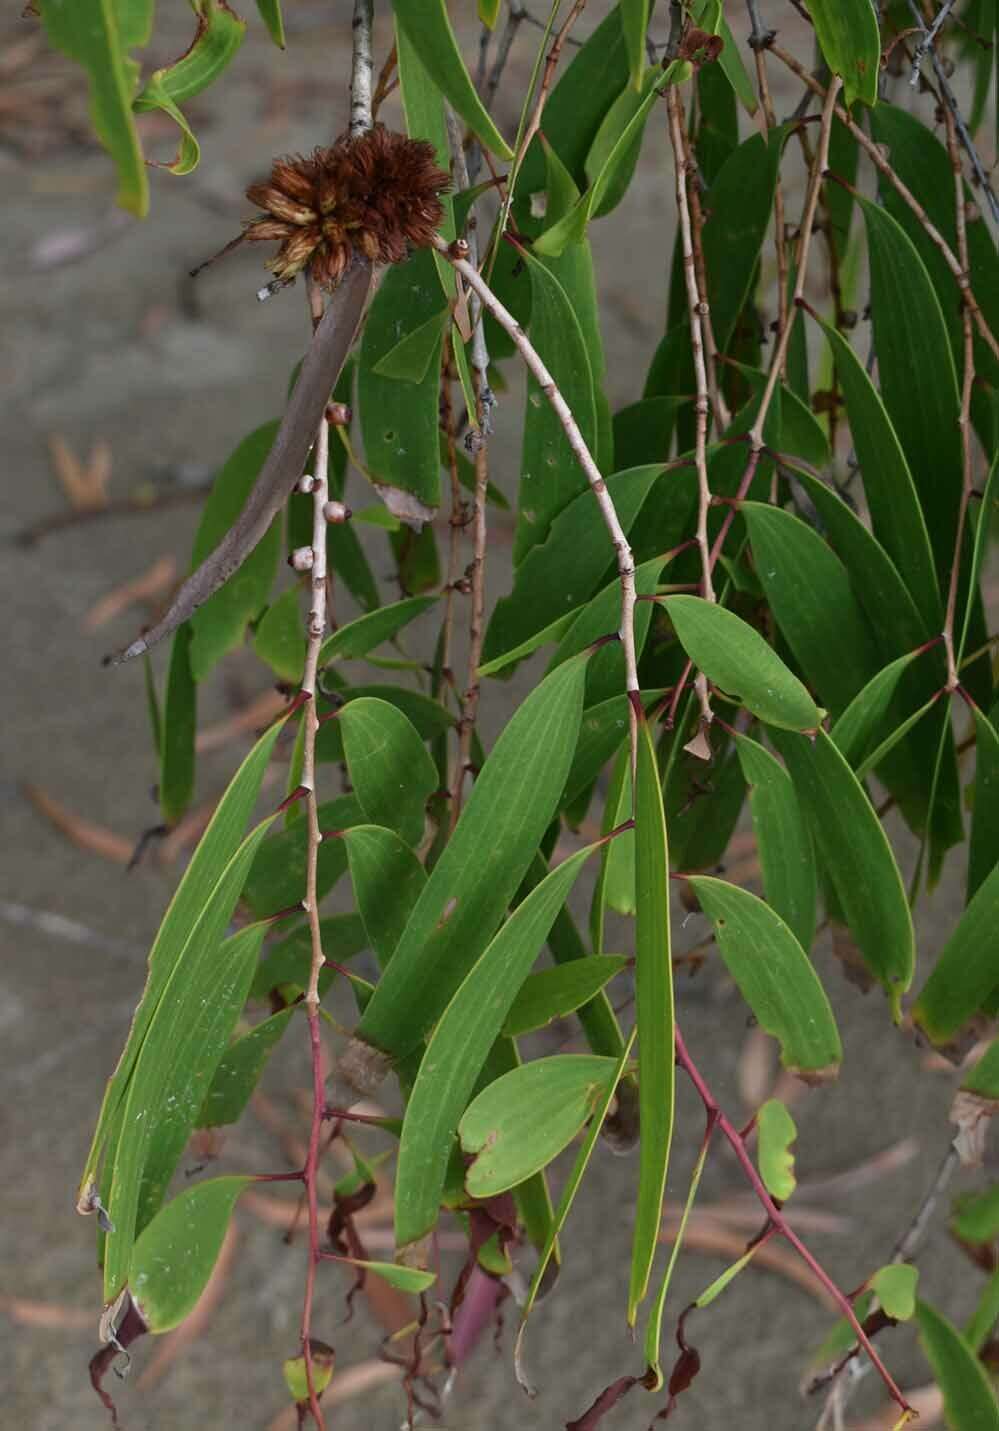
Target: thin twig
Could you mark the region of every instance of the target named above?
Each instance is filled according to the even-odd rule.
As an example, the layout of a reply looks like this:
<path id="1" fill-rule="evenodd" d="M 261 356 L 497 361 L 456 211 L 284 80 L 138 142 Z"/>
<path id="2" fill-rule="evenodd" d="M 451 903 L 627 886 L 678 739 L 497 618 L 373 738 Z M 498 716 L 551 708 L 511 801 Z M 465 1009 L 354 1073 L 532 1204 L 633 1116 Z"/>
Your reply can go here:
<path id="1" fill-rule="evenodd" d="M 915 90 L 919 80 L 922 61 L 935 42 L 936 38 L 954 7 L 956 0 L 944 0 L 928 31 L 924 28 L 923 36 L 916 47 L 913 58 L 910 85 Z"/>
<path id="2" fill-rule="evenodd" d="M 349 136 L 355 139 L 372 128 L 372 89 L 373 67 L 372 46 L 373 0 L 354 0 L 352 27 L 352 69 L 351 74 Z"/>
<path id="3" fill-rule="evenodd" d="M 765 53 L 776 33 L 764 26 L 756 0 L 747 0 L 751 29 L 749 44 L 754 56 L 760 105 L 769 141 L 769 131 L 776 127 L 776 119 L 769 84 Z M 777 267 L 778 307 L 778 338 L 788 324 L 787 265 L 785 212 L 782 182 L 778 171 L 774 194 L 774 238 Z M 786 357 L 781 376 L 786 378 Z"/>
<path id="4" fill-rule="evenodd" d="M 955 533 L 955 544 L 944 623 L 943 637 L 947 663 L 947 691 L 959 689 L 958 655 L 954 652 L 954 631 L 959 579 L 967 515 L 973 492 L 973 460 L 971 426 L 971 400 L 975 371 L 972 319 L 966 296 L 962 295 L 963 371 L 959 424 L 962 458 L 962 486 Z M 963 173 L 958 148 L 956 123 L 949 109 L 944 108 L 948 152 L 954 174 L 958 257 L 964 271 L 969 272 L 969 259 Z"/>
<path id="5" fill-rule="evenodd" d="M 999 203 L 988 173 L 983 163 L 962 115 L 957 98 L 948 80 L 945 68 L 936 49 L 934 40 L 926 30 L 922 16 L 914 0 L 908 0 L 909 8 L 923 33 L 925 50 L 929 52 L 937 83 L 943 98 L 943 108 L 952 118 L 961 144 L 968 156 L 977 181 L 987 199 L 993 222 L 999 222 Z"/>
<path id="6" fill-rule="evenodd" d="M 480 688 L 478 669 L 481 659 L 485 627 L 485 569 L 487 536 L 486 513 L 486 497 L 488 485 L 488 444 L 482 435 L 475 452 L 475 482 L 473 528 L 474 552 L 469 571 L 472 599 L 470 620 L 467 682 L 461 701 L 458 762 L 451 802 L 451 829 L 455 828 L 460 812 L 465 775 L 470 767 L 471 744 L 477 717 Z M 482 398 L 480 373 L 473 371 L 473 379 L 476 389 L 476 405 L 481 429 L 486 409 Z"/>
<path id="7" fill-rule="evenodd" d="M 638 712 L 641 708 L 634 631 L 635 591 L 635 569 L 631 549 L 604 480 L 573 415 L 550 373 L 520 324 L 498 299 L 478 272 L 460 252 L 464 245 L 450 246 L 438 235 L 434 245 L 479 296 L 484 306 L 508 334 L 560 421 L 570 447 L 591 487 L 615 550 L 622 590 L 620 636 L 625 660 L 626 686 L 629 696 L 631 743 L 633 761 L 637 752 Z"/>
<path id="8" fill-rule="evenodd" d="M 972 290 L 968 273 L 943 236 L 930 219 L 923 206 L 897 174 L 880 149 L 861 127 L 853 121 L 845 107 L 836 106 L 836 116 L 867 155 L 878 170 L 893 187 L 914 215 L 929 239 L 938 250 L 953 275 L 980 335 L 995 357 L 999 360 L 999 339 L 992 332 L 980 308 Z M 825 98 L 827 90 L 798 61 L 794 56 L 773 43 L 770 47 L 772 53 L 799 77 L 813 93 Z"/>
<path id="9" fill-rule="evenodd" d="M 766 1213 L 769 1227 L 787 1240 L 810 1269 L 851 1325 L 858 1340 L 884 1383 L 889 1394 L 903 1412 L 910 1410 L 908 1404 L 878 1354 L 857 1317 L 850 1300 L 826 1272 L 794 1231 L 767 1191 L 745 1146 L 744 1138 L 722 1111 L 687 1049 L 678 1026 L 675 1035 L 677 1062 L 688 1075 L 708 1115 L 715 1119 L 719 1130 L 731 1146 L 749 1183 Z"/>

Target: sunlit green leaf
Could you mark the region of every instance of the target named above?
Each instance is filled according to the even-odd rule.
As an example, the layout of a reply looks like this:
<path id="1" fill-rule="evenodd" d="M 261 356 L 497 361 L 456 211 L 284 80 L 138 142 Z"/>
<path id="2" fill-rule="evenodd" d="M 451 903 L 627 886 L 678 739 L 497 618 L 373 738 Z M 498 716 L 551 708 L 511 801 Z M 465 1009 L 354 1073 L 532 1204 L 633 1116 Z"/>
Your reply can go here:
<path id="1" fill-rule="evenodd" d="M 880 1268 L 871 1278 L 868 1285 L 876 1295 L 887 1316 L 900 1321 L 908 1320 L 915 1314 L 916 1302 L 915 1296 L 919 1273 L 916 1267 L 903 1263 L 893 1263 Z"/>
<path id="2" fill-rule="evenodd" d="M 130 49 L 146 45 L 150 37 L 154 0 L 141 0 L 127 8 L 108 0 L 43 0 L 40 13 L 50 42 L 80 64 L 86 70 L 90 89 L 90 114 L 99 139 L 114 159 L 118 174 L 117 203 L 142 218 L 148 211 L 149 195 L 145 166 L 131 108 L 139 67 L 127 54 Z"/>
<path id="3" fill-rule="evenodd" d="M 933 1043 L 941 1043 L 953 1038 L 999 984 L 995 955 L 995 933 L 999 920 L 999 866 L 997 864 L 979 886 L 946 943 L 913 1008 L 913 1020 Z"/>
<path id="4" fill-rule="evenodd" d="M 824 714 L 815 704 L 805 688 L 758 632 L 737 616 L 723 607 L 694 596 L 677 595 L 665 598 L 663 603 L 686 653 L 711 681 L 727 693 L 738 696 L 743 704 L 756 715 L 770 724 L 793 730 L 811 730 L 818 726 Z"/>
<path id="5" fill-rule="evenodd" d="M 466 1174 L 466 1186 L 471 1196 L 488 1197 L 509 1189 L 552 1161 L 597 1110 L 616 1071 L 615 1060 L 588 1055 L 555 1055 L 525 1064 L 488 1086 L 469 1106 L 460 1121 L 459 1130 L 463 1151 L 477 1156 Z"/>
<path id="6" fill-rule="evenodd" d="M 813 739 L 771 729 L 770 736 L 787 765 L 823 868 L 829 877 L 867 966 L 886 988 L 895 1018 L 899 1016 L 901 996 L 911 983 L 914 966 L 914 938 L 911 917 L 898 867 L 884 830 L 862 787 L 829 736 L 821 728 Z"/>
<path id="7" fill-rule="evenodd" d="M 832 73 L 843 78 L 845 104 L 850 107 L 857 98 L 870 107 L 876 105 L 881 53 L 880 38 L 877 17 L 868 0 L 812 0 L 809 10 L 815 28 L 817 41 L 823 57 Z"/>
<path id="8" fill-rule="evenodd" d="M 786 770 L 760 744 L 740 734 L 736 739 L 737 752 L 749 790 L 750 807 L 766 896 L 771 907 L 789 928 L 805 952 L 810 950 L 815 931 L 816 874 L 811 835 L 799 809 L 792 782 Z"/>
<path id="9" fill-rule="evenodd" d="M 921 1345 L 934 1376 L 943 1393 L 945 1418 L 952 1431 L 995 1431 L 999 1424 L 999 1408 L 995 1392 L 982 1364 L 953 1324 L 925 1302 L 917 1301 L 916 1318 Z"/>
<path id="10" fill-rule="evenodd" d="M 625 956 L 611 955 L 592 955 L 580 960 L 543 970 L 528 976 L 516 997 L 503 1026 L 505 1036 L 514 1037 L 541 1028 L 558 1018 L 563 1018 L 591 999 L 618 973 L 629 963 Z"/>
<path id="11" fill-rule="evenodd" d="M 545 679 L 519 707 L 482 767 L 454 833 L 435 866 L 392 959 L 358 1027 L 357 1037 L 399 1057 L 410 1051 L 441 1012 L 494 933 L 526 871 L 555 810 L 569 767 L 579 727 L 586 664 L 581 658 L 566 663 Z"/>
<path id="12" fill-rule="evenodd" d="M 774 909 L 747 890 L 712 877 L 692 876 L 689 883 L 714 926 L 716 942 L 730 972 L 760 1026 L 780 1041 L 782 1065 L 811 1082 L 822 1082 L 836 1075 L 843 1054 L 828 998 L 802 946 Z"/>
<path id="13" fill-rule="evenodd" d="M 395 1186 L 395 1228 L 398 1247 L 423 1237 L 434 1225 L 452 1144 L 461 1116 L 494 1041 L 498 1037 L 515 998 L 583 864 L 596 846 L 589 846 L 558 866 L 520 903 L 463 980 L 437 1024 L 425 1054 L 409 1100 L 401 1138 Z"/>
<path id="14" fill-rule="evenodd" d="M 228 1176 L 207 1180 L 185 1190 L 164 1207 L 136 1241 L 128 1268 L 128 1284 L 140 1315 L 152 1333 L 167 1332 L 184 1320 L 194 1309 L 214 1269 L 236 1201 L 254 1179 L 249 1176 Z"/>
<path id="15" fill-rule="evenodd" d="M 797 1128 L 784 1103 L 777 1099 L 768 1099 L 757 1112 L 758 1162 L 762 1179 L 770 1195 L 780 1203 L 785 1202 L 795 1190 L 794 1157 L 789 1147 L 797 1139 Z"/>
<path id="16" fill-rule="evenodd" d="M 418 54 L 428 73 L 460 116 L 490 151 L 506 162 L 513 158 L 513 153 L 480 101 L 461 56 L 448 15 L 445 0 L 392 0 L 397 22 Z"/>
<path id="17" fill-rule="evenodd" d="M 439 783 L 436 767 L 419 735 L 403 712 L 387 702 L 365 696 L 343 705 L 338 718 L 348 769 L 355 794 L 369 822 L 395 829 L 408 844 L 416 847 L 423 834 L 427 801 Z"/>
<path id="18" fill-rule="evenodd" d="M 644 718 L 640 721 L 635 784 L 636 1008 L 639 1049 L 639 1107 L 641 1131 L 639 1173 L 628 1297 L 628 1324 L 634 1327 L 638 1305 L 646 1294 L 658 1238 L 673 1127 L 675 1088 L 674 1021 L 670 929 L 667 838 L 659 775 L 650 728 Z"/>

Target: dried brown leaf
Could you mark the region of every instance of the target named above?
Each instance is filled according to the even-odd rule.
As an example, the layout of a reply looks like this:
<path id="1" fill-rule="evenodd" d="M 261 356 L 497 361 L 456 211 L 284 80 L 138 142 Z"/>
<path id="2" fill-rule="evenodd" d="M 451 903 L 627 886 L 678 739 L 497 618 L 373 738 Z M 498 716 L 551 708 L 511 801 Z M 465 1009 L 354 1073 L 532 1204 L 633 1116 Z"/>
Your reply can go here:
<path id="1" fill-rule="evenodd" d="M 77 846 L 112 862 L 126 866 L 130 863 L 134 848 L 134 842 L 76 814 L 40 787 L 26 782 L 22 787 L 25 795 L 39 812 L 58 830 Z"/>
<path id="2" fill-rule="evenodd" d="M 105 439 L 98 439 L 93 445 L 86 465 L 82 464 L 61 434 L 52 434 L 49 439 L 49 452 L 54 471 L 72 508 L 77 511 L 97 511 L 107 506 L 112 462 L 110 446 Z"/>
<path id="3" fill-rule="evenodd" d="M 144 573 L 117 587 L 98 600 L 86 615 L 83 625 L 86 631 L 95 631 L 137 603 L 154 603 L 168 594 L 176 579 L 176 559 L 171 555 L 165 555 L 157 559 Z"/>

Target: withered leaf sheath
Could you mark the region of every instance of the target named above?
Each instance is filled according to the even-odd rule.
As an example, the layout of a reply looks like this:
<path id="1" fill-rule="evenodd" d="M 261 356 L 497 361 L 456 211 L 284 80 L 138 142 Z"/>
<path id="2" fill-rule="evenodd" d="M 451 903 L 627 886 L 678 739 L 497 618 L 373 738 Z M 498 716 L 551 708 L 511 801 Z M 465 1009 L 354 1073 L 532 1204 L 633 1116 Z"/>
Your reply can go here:
<path id="1" fill-rule="evenodd" d="M 265 212 L 246 226 L 243 237 L 252 241 L 278 241 L 281 247 L 267 265 L 279 280 L 290 281 L 308 266 L 314 280 L 325 288 L 335 287 L 356 254 L 378 265 L 401 262 L 412 248 L 428 247 L 444 215 L 440 197 L 450 187 L 450 176 L 436 166 L 433 146 L 379 126 L 356 138 L 342 137 L 327 149 L 316 149 L 310 157 L 287 156 L 274 160 L 269 182 L 250 186 L 246 197 Z"/>

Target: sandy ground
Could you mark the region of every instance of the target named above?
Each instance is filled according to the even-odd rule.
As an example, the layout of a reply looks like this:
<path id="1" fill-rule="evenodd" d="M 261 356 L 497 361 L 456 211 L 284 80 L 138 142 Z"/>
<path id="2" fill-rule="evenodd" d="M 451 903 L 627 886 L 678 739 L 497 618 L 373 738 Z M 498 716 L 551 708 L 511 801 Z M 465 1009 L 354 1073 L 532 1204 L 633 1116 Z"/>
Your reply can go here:
<path id="1" fill-rule="evenodd" d="M 111 444 L 111 497 L 121 501 L 152 482 L 182 488 L 205 477 L 252 425 L 279 411 L 287 375 L 305 340 L 305 307 L 290 296 L 259 306 L 257 257 L 242 252 L 191 287 L 185 271 L 236 232 L 243 188 L 273 153 L 320 143 L 347 118 L 343 78 L 347 22 L 304 0 L 290 8 L 288 54 L 270 48 L 254 22 L 242 56 L 216 93 L 191 107 L 205 151 L 201 169 L 185 181 L 153 173 L 153 217 L 145 224 L 110 221 L 111 168 L 99 150 L 58 145 L 30 161 L 7 145 L 0 152 L 7 257 L 0 278 L 0 366 L 7 501 L 0 519 L 7 542 L 0 574 L 5 656 L 0 1004 L 4 1215 L 1 1220 L 4 1424 L 32 1431 L 93 1431 L 108 1424 L 86 1381 L 100 1304 L 90 1227 L 73 1214 L 74 1190 L 100 1096 L 142 984 L 144 954 L 181 867 L 149 860 L 134 874 L 65 840 L 25 797 L 29 781 L 130 844 L 157 816 L 140 671 L 103 672 L 99 657 L 134 631 L 135 611 L 94 632 L 84 622 L 95 601 L 169 553 L 184 567 L 196 519 L 197 503 L 56 530 L 28 549 L 11 541 L 24 527 L 65 509 L 46 445 L 58 433 L 81 458 L 103 439 Z M 889 1025 L 883 1005 L 846 987 L 824 947 L 815 956 L 837 1008 L 847 1052 L 838 1084 L 797 1096 L 799 1177 L 814 1190 L 801 1212 L 833 1214 L 809 1238 L 847 1288 L 886 1259 L 946 1148 L 951 1078 L 924 1071 L 919 1051 Z M 536 1310 L 527 1355 L 541 1394 L 529 1403 L 512 1380 L 509 1333 L 466 1366 L 443 1420 L 449 1428 L 553 1428 L 580 1411 L 609 1379 L 642 1366 L 623 1324 L 635 1163 L 600 1150 L 565 1235 L 565 1272 L 552 1298 Z M 269 1427 L 286 1402 L 279 1362 L 295 1348 L 303 1259 L 272 1226 L 243 1208 L 218 1311 L 153 1386 L 154 1345 L 140 1345 L 130 1382 L 115 1389 L 128 1431 Z M 703 1372 L 677 1411 L 677 1425 L 788 1429 L 814 1424 L 818 1408 L 799 1399 L 801 1366 L 831 1321 L 815 1296 L 777 1271 L 751 1270 L 688 1330 L 702 1351 Z M 597 228 L 612 403 L 632 395 L 661 331 L 672 219 L 662 133 L 645 144 L 640 176 L 620 220 L 631 249 L 624 265 Z M 744 1007 L 717 973 L 679 984 L 686 1038 L 730 1108 L 740 1109 L 740 1063 L 750 1037 Z M 343 1327 L 342 1283 L 324 1275 L 314 1324 L 349 1368 L 376 1356 L 381 1331 L 365 1309 Z M 927 1294 L 957 1319 L 969 1314 L 980 1277 L 949 1249 L 940 1212 L 921 1267 Z M 237 655 L 203 693 L 202 722 L 208 725 L 262 689 L 260 669 Z M 280 1142 L 250 1117 L 225 1142 L 219 1170 L 282 1166 Z M 395 1386 L 350 1399 L 329 1418 L 344 1429 L 398 1426 L 405 1406 Z M 953 866 L 920 923 L 921 958 L 932 956 L 958 910 L 963 871 Z M 294 1120 L 293 1091 L 306 1083 L 305 1042 L 288 1037 L 267 1082 L 281 1116 Z M 702 1123 L 692 1096 L 682 1088 L 671 1197 L 681 1196 Z M 681 1262 L 670 1307 L 677 1312 L 722 1269 L 719 1257 L 692 1250 Z M 47 244 L 107 224 L 96 250 L 72 263 L 40 268 Z M 201 759 L 199 799 L 218 793 L 246 744 L 237 740 Z M 904 1384 L 927 1380 L 910 1331 L 886 1335 L 883 1348 Z M 510 490 L 518 445 L 514 399 L 502 410 L 495 471 Z M 704 1205 L 743 1191 L 732 1160 L 719 1153 L 704 1180 Z M 606 1424 L 642 1428 L 663 1402 L 636 1390 Z M 164 9 L 156 45 L 163 61 L 184 48 L 188 16 Z M 825 1181 L 895 1149 L 872 1183 L 854 1175 L 845 1192 Z M 489 588 L 503 590 L 506 537 L 496 529 Z M 517 689 L 498 687 L 487 732 L 508 714 Z M 872 1377 L 855 1405 L 879 1401 Z"/>

